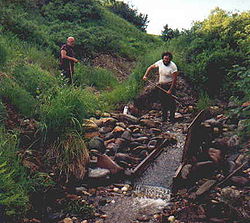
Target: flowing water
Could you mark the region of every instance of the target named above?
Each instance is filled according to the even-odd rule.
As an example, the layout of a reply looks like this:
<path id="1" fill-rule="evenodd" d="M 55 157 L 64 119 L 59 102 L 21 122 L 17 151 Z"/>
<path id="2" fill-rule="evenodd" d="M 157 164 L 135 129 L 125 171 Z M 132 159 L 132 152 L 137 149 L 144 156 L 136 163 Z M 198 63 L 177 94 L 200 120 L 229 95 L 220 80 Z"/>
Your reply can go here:
<path id="1" fill-rule="evenodd" d="M 164 148 L 164 150 L 140 177 L 133 182 L 134 186 L 133 192 L 133 196 L 124 196 L 114 197 L 111 203 L 103 208 L 103 212 L 107 213 L 108 217 L 104 222 L 107 223 L 123 223 L 138 222 L 138 220 L 148 222 L 158 222 L 152 216 L 157 213 L 161 212 L 162 209 L 167 206 L 171 195 L 171 187 L 174 175 L 176 170 L 180 164 L 181 160 L 186 136 L 182 132 L 183 126 L 184 124 L 176 123 L 173 125 L 169 124 L 161 127 L 164 131 L 175 134 L 177 140 L 177 144 Z"/>

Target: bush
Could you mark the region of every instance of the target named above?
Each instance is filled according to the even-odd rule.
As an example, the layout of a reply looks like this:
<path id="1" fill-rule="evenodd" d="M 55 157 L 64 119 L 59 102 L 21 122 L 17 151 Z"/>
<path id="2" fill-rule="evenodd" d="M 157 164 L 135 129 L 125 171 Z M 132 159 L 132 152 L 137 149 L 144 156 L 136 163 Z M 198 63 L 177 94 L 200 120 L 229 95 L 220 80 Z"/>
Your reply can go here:
<path id="1" fill-rule="evenodd" d="M 98 90 L 102 90 L 107 89 L 111 87 L 114 87 L 118 83 L 115 77 L 112 72 L 102 68 L 96 68 L 88 66 L 80 65 L 79 64 L 76 68 L 76 72 L 74 76 L 74 80 L 77 85 L 80 86 L 84 86 L 84 85 L 96 87 Z"/>
<path id="2" fill-rule="evenodd" d="M 212 100 L 211 100 L 206 92 L 201 92 L 196 106 L 197 106 L 197 108 L 199 111 L 207 108 L 212 105 Z"/>
<path id="3" fill-rule="evenodd" d="M 29 117 L 34 115 L 36 111 L 37 102 L 36 101 L 32 96 L 32 95 L 22 88 L 15 82 L 12 80 L 8 78 L 4 78 L 1 80 L 0 97 L 3 98 L 16 107 L 16 108 L 22 115 L 29 116 Z"/>

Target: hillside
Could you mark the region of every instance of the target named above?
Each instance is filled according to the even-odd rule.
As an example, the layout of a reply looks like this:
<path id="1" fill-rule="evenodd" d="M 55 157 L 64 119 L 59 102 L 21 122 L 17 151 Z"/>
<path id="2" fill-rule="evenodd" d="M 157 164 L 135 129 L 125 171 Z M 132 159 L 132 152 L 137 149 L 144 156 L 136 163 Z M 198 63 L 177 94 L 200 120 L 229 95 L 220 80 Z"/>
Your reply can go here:
<path id="1" fill-rule="evenodd" d="M 241 140 L 236 152 L 248 152 L 248 140 L 250 129 L 249 118 L 249 34 L 250 16 L 249 12 L 232 14 L 216 8 L 207 19 L 194 25 L 191 29 L 181 32 L 179 36 L 165 43 L 158 37 L 147 34 L 109 10 L 100 0 L 1 0 L 0 5 L 0 137 L 0 219 L 3 211 L 6 223 L 19 222 L 53 222 L 53 217 L 62 220 L 60 213 L 68 214 L 72 217 L 75 213 L 82 214 L 81 220 L 95 218 L 93 207 L 87 201 L 92 202 L 91 197 L 95 192 L 81 188 L 83 192 L 73 193 L 78 186 L 88 182 L 87 174 L 90 166 L 90 140 L 96 136 L 106 140 L 100 148 L 112 154 L 112 150 L 126 142 L 130 153 L 134 148 L 141 149 L 150 148 L 149 141 L 153 141 L 154 146 L 159 136 L 166 137 L 171 141 L 171 137 L 165 134 L 171 125 L 171 131 L 183 132 L 178 136 L 183 144 L 185 129 L 193 117 L 203 109 L 212 106 L 219 107 L 219 117 L 225 117 L 216 137 L 223 136 L 226 127 L 230 130 L 230 134 L 237 134 Z M 142 81 L 142 76 L 149 65 L 158 60 L 162 52 L 167 50 L 171 51 L 181 73 L 177 93 L 180 103 L 183 107 L 178 110 L 181 123 L 174 124 L 161 122 L 159 104 L 155 103 L 155 110 L 148 111 L 136 106 L 136 102 L 146 107 L 157 100 L 149 95 L 138 95 L 146 84 L 146 89 L 151 89 L 150 84 Z M 59 67 L 59 49 L 68 36 L 74 36 L 76 40 L 75 52 L 80 62 L 76 64 L 76 70 L 70 85 L 61 77 Z M 126 103 L 135 117 L 121 115 L 122 108 Z M 133 138 L 124 140 L 118 137 L 126 130 L 133 133 Z M 136 161 L 149 153 L 144 151 Z M 104 191 L 100 187 L 100 194 Z M 238 129 L 234 130 L 235 125 Z"/>

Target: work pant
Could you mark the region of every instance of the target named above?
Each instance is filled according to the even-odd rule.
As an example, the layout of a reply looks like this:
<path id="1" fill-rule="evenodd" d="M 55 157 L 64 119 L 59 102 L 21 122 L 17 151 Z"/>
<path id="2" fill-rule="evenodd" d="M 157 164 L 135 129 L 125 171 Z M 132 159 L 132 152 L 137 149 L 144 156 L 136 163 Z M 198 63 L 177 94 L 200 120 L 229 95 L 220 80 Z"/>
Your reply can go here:
<path id="1" fill-rule="evenodd" d="M 176 102 L 174 98 L 170 95 L 160 89 L 158 89 L 159 95 L 159 99 L 161 104 L 162 114 L 162 119 L 167 121 L 168 111 L 170 112 L 170 117 L 169 115 L 170 120 L 174 120 L 176 108 Z M 171 85 L 171 84 L 166 83 L 168 84 L 160 84 L 160 87 L 167 91 L 170 89 Z M 175 94 L 175 89 L 172 89 L 172 94 Z"/>

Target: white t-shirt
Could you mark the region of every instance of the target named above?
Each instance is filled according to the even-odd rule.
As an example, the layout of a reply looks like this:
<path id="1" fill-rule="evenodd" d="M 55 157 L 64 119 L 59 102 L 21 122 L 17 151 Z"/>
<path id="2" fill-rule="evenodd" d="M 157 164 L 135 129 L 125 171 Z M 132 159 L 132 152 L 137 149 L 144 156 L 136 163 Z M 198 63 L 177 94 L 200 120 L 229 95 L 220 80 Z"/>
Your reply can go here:
<path id="1" fill-rule="evenodd" d="M 169 65 L 165 66 L 162 59 L 158 61 L 153 65 L 156 65 L 159 69 L 159 83 L 167 83 L 172 82 L 173 76 L 172 74 L 175 72 L 177 72 L 177 67 L 175 63 L 171 61 L 170 61 Z"/>

